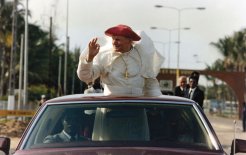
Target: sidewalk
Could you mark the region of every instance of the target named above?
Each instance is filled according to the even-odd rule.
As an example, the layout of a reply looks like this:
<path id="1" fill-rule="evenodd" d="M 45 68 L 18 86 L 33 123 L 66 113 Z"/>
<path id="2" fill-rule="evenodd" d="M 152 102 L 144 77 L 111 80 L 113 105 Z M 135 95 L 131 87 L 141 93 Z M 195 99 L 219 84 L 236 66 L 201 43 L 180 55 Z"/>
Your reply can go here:
<path id="1" fill-rule="evenodd" d="M 207 116 L 217 135 L 225 151 L 229 154 L 230 154 L 232 140 L 234 139 L 234 120 L 233 118 L 229 118 L 219 117 L 214 115 L 214 116 L 207 114 Z M 243 139 L 245 139 L 246 141 L 246 132 L 242 132 L 242 121 L 237 119 L 236 120 L 236 135 L 235 133 L 236 138 Z"/>

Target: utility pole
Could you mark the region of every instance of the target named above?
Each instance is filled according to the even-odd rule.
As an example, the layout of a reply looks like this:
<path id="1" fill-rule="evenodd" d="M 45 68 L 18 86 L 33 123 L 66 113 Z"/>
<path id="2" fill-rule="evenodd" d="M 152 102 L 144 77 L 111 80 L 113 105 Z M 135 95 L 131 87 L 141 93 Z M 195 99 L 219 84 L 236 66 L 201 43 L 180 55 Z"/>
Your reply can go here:
<path id="1" fill-rule="evenodd" d="M 14 95 L 15 83 L 15 55 L 16 51 L 17 31 L 17 0 L 14 0 L 13 8 L 12 19 L 12 46 L 10 56 L 10 63 L 9 80 L 9 96 L 10 96 Z"/>
<path id="2" fill-rule="evenodd" d="M 20 52 L 20 61 L 19 65 L 20 63 L 19 67 L 20 65 L 19 72 L 19 85 L 18 100 L 18 110 L 22 109 L 21 108 L 21 102 L 23 101 L 22 94 L 23 96 L 22 89 L 22 84 L 23 80 L 22 82 L 23 72 L 23 52 L 24 36 L 25 35 L 21 34 L 21 44 L 20 49 L 21 47 Z"/>
<path id="3" fill-rule="evenodd" d="M 67 93 L 67 60 L 69 49 L 69 43 L 68 28 L 68 19 L 69 5 L 68 0 L 67 1 L 67 10 L 66 25 L 66 45 L 65 49 L 66 48 L 65 52 L 64 65 L 64 92 L 63 90 L 65 96 Z"/>
<path id="4" fill-rule="evenodd" d="M 9 81 L 8 104 L 7 109 L 10 110 L 14 110 L 15 106 L 15 98 L 14 94 L 15 86 L 15 60 L 16 48 L 16 44 L 17 38 L 16 40 L 17 32 L 17 0 L 14 0 L 13 6 L 12 19 L 12 44 L 10 56 L 10 64 L 9 77 Z"/>
<path id="5" fill-rule="evenodd" d="M 61 82 L 61 66 L 62 56 L 59 56 L 59 60 L 58 73 L 58 89 L 57 96 L 61 96 L 62 95 Z"/>
<path id="6" fill-rule="evenodd" d="M 52 49 L 52 17 L 50 17 L 50 25 L 49 40 L 49 60 L 48 75 L 48 98 L 52 97 L 51 96 L 51 93 L 50 88 L 52 84 L 51 71 L 51 63 Z"/>
<path id="7" fill-rule="evenodd" d="M 24 58 L 24 86 L 23 90 L 24 92 L 24 99 L 23 101 L 25 109 L 28 102 L 28 93 L 27 89 L 28 85 L 28 0 L 26 0 L 26 4 L 25 19 L 25 43 Z"/>

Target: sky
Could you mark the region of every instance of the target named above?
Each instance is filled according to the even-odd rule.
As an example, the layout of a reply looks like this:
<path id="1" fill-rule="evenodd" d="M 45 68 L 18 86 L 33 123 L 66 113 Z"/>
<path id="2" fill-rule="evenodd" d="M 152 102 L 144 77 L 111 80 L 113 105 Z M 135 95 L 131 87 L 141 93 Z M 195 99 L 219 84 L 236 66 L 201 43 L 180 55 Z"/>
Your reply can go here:
<path id="1" fill-rule="evenodd" d="M 129 26 L 134 30 L 140 30 L 145 32 L 153 41 L 158 51 L 165 57 L 164 68 L 169 66 L 172 68 L 177 68 L 178 47 L 177 43 L 178 39 L 178 11 L 173 9 L 163 8 L 156 8 L 155 5 L 162 5 L 168 7 L 173 7 L 177 9 L 191 8 L 181 11 L 180 28 L 189 27 L 190 30 L 180 30 L 180 52 L 179 65 L 180 69 L 204 69 L 206 64 L 210 65 L 223 56 L 209 43 L 216 42 L 226 36 L 231 36 L 234 32 L 239 31 L 246 27 L 246 20 L 245 16 L 246 4 L 246 0 L 68 0 L 68 13 L 67 10 L 67 0 L 29 0 L 29 9 L 32 15 L 28 22 L 37 24 L 48 30 L 49 26 L 49 17 L 53 18 L 54 31 L 59 40 L 59 44 L 65 42 L 66 34 L 66 28 L 68 28 L 68 35 L 70 38 L 70 51 L 76 47 L 85 48 L 90 40 L 95 37 L 100 37 L 104 36 L 104 31 L 110 27 L 120 24 L 125 24 Z M 196 7 L 205 7 L 205 10 L 197 10 Z M 154 26 L 160 28 L 155 30 L 149 28 Z M 25 7 L 26 1 L 27 0 L 21 0 Z M 168 41 L 171 42 L 170 51 Z M 168 59 L 168 53 L 170 53 L 170 59 Z M 172 31 L 164 30 L 166 29 L 172 29 Z M 169 38 L 169 31 L 172 39 Z M 68 20 L 68 26 L 65 25 Z"/>

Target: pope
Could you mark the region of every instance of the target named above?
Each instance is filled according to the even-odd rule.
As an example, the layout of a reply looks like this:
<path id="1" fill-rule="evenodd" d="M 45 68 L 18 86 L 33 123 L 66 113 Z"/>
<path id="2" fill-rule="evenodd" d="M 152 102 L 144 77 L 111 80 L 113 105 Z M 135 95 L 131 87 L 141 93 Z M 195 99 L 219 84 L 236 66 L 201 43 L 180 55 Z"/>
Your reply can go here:
<path id="1" fill-rule="evenodd" d="M 104 95 L 131 96 L 157 96 L 161 95 L 160 87 L 157 79 L 156 78 L 157 75 L 163 62 L 163 58 L 157 51 L 154 47 L 153 42 L 144 32 L 140 32 L 140 35 L 133 31 L 129 26 L 125 25 L 117 25 L 106 30 L 105 34 L 108 38 L 93 38 L 89 43 L 87 48 L 81 53 L 77 70 L 77 74 L 79 79 L 87 83 L 91 83 L 92 82 L 99 77 L 102 83 L 104 90 Z M 109 44 L 109 38 L 111 41 Z"/>

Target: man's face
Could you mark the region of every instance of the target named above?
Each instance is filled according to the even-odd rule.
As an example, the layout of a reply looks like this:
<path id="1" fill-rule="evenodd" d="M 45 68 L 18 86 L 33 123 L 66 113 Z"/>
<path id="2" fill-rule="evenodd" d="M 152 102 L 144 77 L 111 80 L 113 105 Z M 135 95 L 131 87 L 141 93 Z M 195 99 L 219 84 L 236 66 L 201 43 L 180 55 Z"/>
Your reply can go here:
<path id="1" fill-rule="evenodd" d="M 112 39 L 112 43 L 114 50 L 114 51 L 119 52 L 120 52 L 124 53 L 129 51 L 131 47 L 132 41 L 128 38 L 121 36 L 113 36 Z"/>
<path id="2" fill-rule="evenodd" d="M 65 132 L 69 134 L 70 135 L 75 135 L 80 130 L 80 126 L 79 124 L 81 123 L 79 119 L 78 119 L 79 117 L 75 115 L 69 115 L 65 117 L 63 123 L 64 128 Z"/>
<path id="3" fill-rule="evenodd" d="M 180 86 L 183 88 L 185 88 L 187 83 L 186 78 L 182 78 L 180 81 Z"/>
<path id="4" fill-rule="evenodd" d="M 193 88 L 197 87 L 197 83 L 198 84 L 196 80 L 194 79 L 189 79 L 189 85 L 192 89 Z"/>

